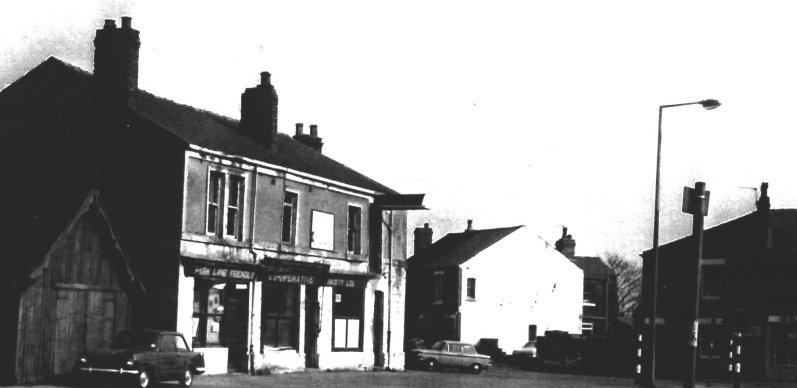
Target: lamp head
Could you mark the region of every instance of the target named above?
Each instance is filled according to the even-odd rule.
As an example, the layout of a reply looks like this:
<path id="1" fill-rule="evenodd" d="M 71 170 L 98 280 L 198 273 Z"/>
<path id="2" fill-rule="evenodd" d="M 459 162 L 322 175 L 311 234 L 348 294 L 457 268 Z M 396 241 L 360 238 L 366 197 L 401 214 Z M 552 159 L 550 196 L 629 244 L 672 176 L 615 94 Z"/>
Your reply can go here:
<path id="1" fill-rule="evenodd" d="M 721 104 L 718 100 L 712 99 L 706 99 L 708 100 L 703 100 L 698 102 L 707 110 L 709 110 L 714 109 L 720 106 Z"/>

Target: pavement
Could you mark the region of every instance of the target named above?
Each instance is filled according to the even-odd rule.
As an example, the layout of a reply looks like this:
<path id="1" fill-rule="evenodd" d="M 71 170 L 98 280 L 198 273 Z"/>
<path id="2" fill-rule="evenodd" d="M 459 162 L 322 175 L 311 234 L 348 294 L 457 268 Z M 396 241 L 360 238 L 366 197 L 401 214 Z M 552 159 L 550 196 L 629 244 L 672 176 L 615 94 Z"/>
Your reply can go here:
<path id="1" fill-rule="evenodd" d="M 381 388 L 404 387 L 440 387 L 444 388 L 483 387 L 497 388 L 502 387 L 632 387 L 636 386 L 631 378 L 595 376 L 558 373 L 546 373 L 506 367 L 500 367 L 483 372 L 479 375 L 447 371 L 430 372 L 413 370 L 399 372 L 377 371 L 311 371 L 260 376 L 236 373 L 205 376 L 197 376 L 193 386 L 197 388 L 254 387 L 346 387 L 377 387 Z M 796 383 L 755 383 L 743 382 L 740 386 L 746 388 L 797 387 Z M 682 387 L 679 381 L 657 381 L 657 388 Z M 712 382 L 709 386 L 701 382 L 697 387 L 730 387 L 729 382 Z M 170 382 L 152 385 L 159 388 L 178 387 L 177 383 Z M 34 387 L 65 387 L 59 386 L 39 385 Z"/>

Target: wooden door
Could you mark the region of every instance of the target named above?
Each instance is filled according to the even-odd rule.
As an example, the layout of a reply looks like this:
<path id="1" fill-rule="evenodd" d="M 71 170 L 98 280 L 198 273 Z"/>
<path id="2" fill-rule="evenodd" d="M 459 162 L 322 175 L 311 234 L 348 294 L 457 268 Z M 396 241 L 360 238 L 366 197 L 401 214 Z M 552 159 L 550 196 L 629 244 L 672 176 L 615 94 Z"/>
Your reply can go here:
<path id="1" fill-rule="evenodd" d="M 73 371 L 76 362 L 85 348 L 86 320 L 86 290 L 81 290 L 57 289 L 54 355 L 53 375 L 59 375 L 69 373 Z"/>

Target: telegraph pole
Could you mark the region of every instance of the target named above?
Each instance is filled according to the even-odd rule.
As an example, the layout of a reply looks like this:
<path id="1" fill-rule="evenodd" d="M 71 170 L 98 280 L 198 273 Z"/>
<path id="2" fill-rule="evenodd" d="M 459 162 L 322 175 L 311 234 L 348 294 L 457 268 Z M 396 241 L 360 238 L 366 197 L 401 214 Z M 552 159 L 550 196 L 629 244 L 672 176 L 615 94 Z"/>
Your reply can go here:
<path id="1" fill-rule="evenodd" d="M 695 243 L 696 252 L 694 285 L 693 304 L 689 324 L 689 333 L 687 347 L 687 366 L 684 378 L 684 387 L 689 388 L 695 387 L 695 376 L 698 346 L 699 308 L 701 293 L 701 265 L 703 245 L 704 218 L 708 212 L 709 197 L 710 193 L 706 191 L 704 182 L 696 182 L 694 188 L 684 187 L 683 212 L 688 213 L 693 215 L 693 232 L 692 236 Z"/>

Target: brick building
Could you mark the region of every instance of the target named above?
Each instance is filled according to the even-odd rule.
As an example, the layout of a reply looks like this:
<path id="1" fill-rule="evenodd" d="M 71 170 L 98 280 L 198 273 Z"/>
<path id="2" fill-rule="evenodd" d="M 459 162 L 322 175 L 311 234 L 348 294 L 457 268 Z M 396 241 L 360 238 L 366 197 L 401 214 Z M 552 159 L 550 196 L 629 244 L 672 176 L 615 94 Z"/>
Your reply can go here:
<path id="1" fill-rule="evenodd" d="M 742 332 L 742 373 L 744 378 L 775 380 L 797 378 L 797 209 L 770 209 L 768 185 L 763 183 L 756 211 L 705 230 L 701 278 L 698 342 L 699 352 L 698 373 L 725 374 L 729 341 L 732 332 Z M 660 246 L 657 315 L 657 376 L 679 377 L 684 367 L 681 363 L 690 360 L 685 355 L 689 310 L 693 305 L 696 246 L 693 238 L 688 236 Z M 643 298 L 640 309 L 643 322 L 650 323 L 652 263 L 653 250 L 643 252 Z"/>
<path id="2" fill-rule="evenodd" d="M 406 210 L 421 208 L 422 195 L 402 195 L 323 154 L 317 126 L 311 124 L 309 135 L 299 123 L 293 137 L 278 132 L 278 96 L 268 73 L 262 72 L 260 82 L 242 93 L 240 121 L 164 99 L 137 88 L 139 33 L 126 16 L 118 28 L 112 19 L 96 32 L 93 74 L 51 57 L 0 92 L 0 191 L 7 200 L 0 207 L 7 234 L 2 243 L 3 281 L 2 332 L 14 352 L 4 352 L 2 375 L 21 381 L 36 381 L 69 371 L 82 351 L 105 343 L 76 341 L 74 350 L 56 360 L 49 356 L 56 345 L 51 340 L 32 344 L 29 338 L 50 339 L 44 330 L 35 326 L 25 295 L 36 282 L 45 282 L 44 291 L 65 282 L 36 276 L 49 270 L 34 271 L 46 253 L 29 247 L 34 242 L 51 247 L 86 201 L 86 197 L 101 198 L 102 217 L 92 217 L 91 235 L 102 239 L 101 263 L 116 265 L 104 279 L 121 279 L 119 284 L 91 277 L 74 277 L 68 284 L 77 289 L 113 289 L 130 297 L 129 307 L 109 331 L 114 332 L 126 326 L 181 331 L 205 355 L 208 374 L 256 368 L 328 368 L 403 367 L 404 264 L 406 253 Z M 55 325 L 77 318 L 58 313 L 61 307 L 56 302 L 35 312 Z M 90 327 L 77 323 L 66 335 L 84 339 Z M 59 254 L 68 262 L 84 252 L 76 248 Z M 95 310 L 87 309 L 82 321 L 99 318 Z M 40 356 L 29 356 L 31 346 L 39 348 Z M 52 225 L 41 220 L 63 220 Z"/>

